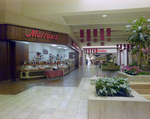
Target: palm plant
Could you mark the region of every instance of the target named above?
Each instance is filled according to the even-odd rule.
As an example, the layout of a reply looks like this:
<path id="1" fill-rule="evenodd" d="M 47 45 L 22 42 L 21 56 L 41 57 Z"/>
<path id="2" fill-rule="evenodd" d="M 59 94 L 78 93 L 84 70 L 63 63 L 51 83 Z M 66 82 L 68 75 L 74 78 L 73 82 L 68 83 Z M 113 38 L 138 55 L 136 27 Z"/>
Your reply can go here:
<path id="1" fill-rule="evenodd" d="M 132 34 L 126 39 L 127 42 L 128 40 L 131 45 L 132 43 L 132 47 L 135 46 L 137 47 L 133 48 L 133 54 L 137 54 L 135 53 L 139 52 L 138 59 L 138 68 L 140 63 L 140 62 L 142 54 L 143 54 L 141 50 L 142 48 L 147 49 L 145 48 L 149 48 L 150 34 L 150 25 L 147 24 L 150 23 L 150 19 L 145 19 L 144 15 L 143 17 L 140 18 L 140 20 L 136 19 L 136 20 L 133 21 L 135 22 L 129 21 L 128 22 L 128 23 L 132 23 L 132 25 L 127 25 L 124 29 L 125 32 L 131 32 L 132 30 Z M 127 29 L 128 28 L 130 29 Z"/>
<path id="2" fill-rule="evenodd" d="M 106 54 L 107 62 L 108 62 L 113 58 L 111 56 L 113 55 L 110 53 L 108 54 Z"/>

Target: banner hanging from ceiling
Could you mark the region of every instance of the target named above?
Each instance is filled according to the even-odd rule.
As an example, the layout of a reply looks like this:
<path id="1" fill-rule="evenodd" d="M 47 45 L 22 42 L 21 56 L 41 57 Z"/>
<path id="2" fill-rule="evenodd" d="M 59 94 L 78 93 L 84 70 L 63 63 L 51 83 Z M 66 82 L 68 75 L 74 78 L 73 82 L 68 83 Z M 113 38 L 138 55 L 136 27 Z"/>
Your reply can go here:
<path id="1" fill-rule="evenodd" d="M 104 41 L 104 29 L 100 29 L 100 41 Z"/>
<path id="2" fill-rule="evenodd" d="M 87 41 L 91 41 L 91 30 L 89 29 L 87 29 Z"/>
<path id="3" fill-rule="evenodd" d="M 97 29 L 93 29 L 93 37 L 97 37 Z"/>
<path id="4" fill-rule="evenodd" d="M 80 30 L 80 38 L 84 38 L 84 30 Z"/>

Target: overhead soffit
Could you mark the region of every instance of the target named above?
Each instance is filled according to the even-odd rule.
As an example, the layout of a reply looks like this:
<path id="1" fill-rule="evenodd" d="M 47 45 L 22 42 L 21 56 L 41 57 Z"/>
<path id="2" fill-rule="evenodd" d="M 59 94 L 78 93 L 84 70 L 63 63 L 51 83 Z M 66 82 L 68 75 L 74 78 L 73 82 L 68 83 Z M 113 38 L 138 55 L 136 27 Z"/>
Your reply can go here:
<path id="1" fill-rule="evenodd" d="M 117 39 L 121 40 L 125 40 L 129 35 L 130 34 L 123 31 L 124 27 L 129 23 L 125 23 L 129 20 L 134 20 L 141 17 L 141 16 L 145 16 L 146 18 L 150 18 L 150 13 L 149 15 L 150 7 L 150 1 L 148 0 L 127 0 L 123 1 L 115 0 L 67 0 L 20 0 L 18 1 L 22 1 L 21 14 L 28 17 L 41 20 L 55 23 L 71 27 L 73 32 L 78 40 L 80 40 L 79 36 L 81 35 L 79 33 L 80 29 L 90 29 L 111 28 L 112 33 L 112 41 Z M 103 13 L 109 15 L 105 18 L 102 18 Z"/>

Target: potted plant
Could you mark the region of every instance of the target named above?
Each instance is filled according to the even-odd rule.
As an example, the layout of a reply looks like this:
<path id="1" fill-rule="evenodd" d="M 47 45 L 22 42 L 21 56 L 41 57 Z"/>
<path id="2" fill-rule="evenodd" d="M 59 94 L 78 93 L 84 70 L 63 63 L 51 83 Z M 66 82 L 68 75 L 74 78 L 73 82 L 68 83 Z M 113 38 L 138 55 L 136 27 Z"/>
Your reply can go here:
<path id="1" fill-rule="evenodd" d="M 112 59 L 111 55 L 112 57 L 112 53 L 108 53 L 110 54 L 106 54 L 107 62 L 108 62 Z"/>
<path id="2" fill-rule="evenodd" d="M 95 88 L 96 90 L 96 95 L 99 96 L 119 96 L 128 97 L 132 97 L 131 91 L 133 90 L 130 88 L 130 84 L 126 81 L 129 79 L 125 78 L 108 78 L 104 76 L 103 78 L 99 78 L 96 82 Z"/>
<path id="3" fill-rule="evenodd" d="M 89 42 L 88 41 L 87 46 L 91 46 L 91 43 Z"/>
<path id="4" fill-rule="evenodd" d="M 121 68 L 121 70 L 128 74 L 133 75 L 138 75 L 139 73 L 139 72 L 143 71 L 136 66 L 131 66 L 131 68 L 128 64 L 127 66 L 124 67 L 126 68 Z"/>
<path id="5" fill-rule="evenodd" d="M 82 42 L 80 43 L 84 43 L 84 39 L 79 40 Z"/>
<path id="6" fill-rule="evenodd" d="M 100 43 L 102 47 L 103 46 L 104 46 L 105 43 L 103 41 Z"/>
<path id="7" fill-rule="evenodd" d="M 107 42 L 111 42 L 111 38 L 109 36 L 107 39 Z"/>
<path id="8" fill-rule="evenodd" d="M 129 65 L 128 65 L 123 68 L 121 68 L 122 71 L 128 74 L 133 75 L 150 75 L 150 72 L 142 71 L 141 68 L 140 70 L 138 66 L 134 66 L 131 64 Z M 133 62 L 133 64 L 134 64 L 134 63 Z"/>
<path id="9" fill-rule="evenodd" d="M 97 42 L 97 38 L 94 38 L 94 42 Z"/>
<path id="10" fill-rule="evenodd" d="M 146 24 L 149 22 L 150 22 L 150 19 L 145 19 L 144 15 L 143 17 L 140 18 L 140 20 L 137 19 L 132 22 L 133 21 L 129 21 L 127 22 L 133 24 L 131 25 L 127 25 L 124 29 L 125 32 L 132 32 L 132 34 L 125 40 L 130 42 L 128 43 L 130 43 L 134 46 L 136 46 L 133 50 L 133 54 L 137 53 L 138 52 L 139 52 L 138 59 L 138 68 L 140 63 L 142 51 L 141 50 L 142 48 L 146 49 L 146 47 L 149 48 L 150 34 L 150 25 Z"/>

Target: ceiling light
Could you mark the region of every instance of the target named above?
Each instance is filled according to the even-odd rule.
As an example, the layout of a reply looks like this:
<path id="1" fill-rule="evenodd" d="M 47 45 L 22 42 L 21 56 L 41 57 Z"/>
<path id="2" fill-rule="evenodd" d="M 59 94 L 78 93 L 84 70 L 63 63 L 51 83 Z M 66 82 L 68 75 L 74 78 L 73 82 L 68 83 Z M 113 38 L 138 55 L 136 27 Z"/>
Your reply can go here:
<path id="1" fill-rule="evenodd" d="M 59 49 L 63 47 L 58 47 Z"/>
<path id="2" fill-rule="evenodd" d="M 68 49 L 66 48 L 65 48 L 63 49 Z"/>
<path id="3" fill-rule="evenodd" d="M 53 46 L 58 46 L 54 44 L 55 45 L 50 45 Z"/>
<path id="4" fill-rule="evenodd" d="M 102 17 L 107 17 L 107 15 L 102 15 Z"/>

